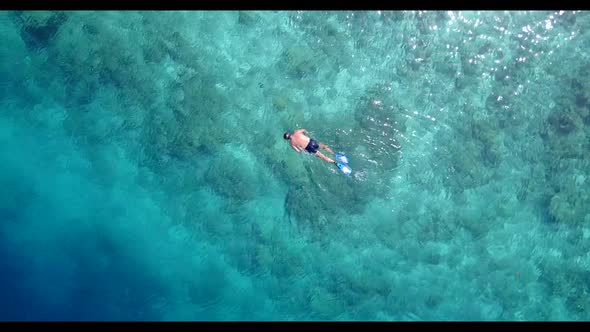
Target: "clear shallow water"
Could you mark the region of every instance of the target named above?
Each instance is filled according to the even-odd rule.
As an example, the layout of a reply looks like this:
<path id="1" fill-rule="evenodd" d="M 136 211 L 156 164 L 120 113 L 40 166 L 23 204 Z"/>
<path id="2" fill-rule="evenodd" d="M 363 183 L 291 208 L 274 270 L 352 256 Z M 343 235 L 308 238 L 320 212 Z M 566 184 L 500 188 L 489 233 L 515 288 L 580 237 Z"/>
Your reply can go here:
<path id="1" fill-rule="evenodd" d="M 0 264 L 2 289 L 0 320 L 588 320 L 590 316 L 590 219 L 588 182 L 590 119 L 588 104 L 590 20 L 586 12 L 228 12 L 0 12 Z M 304 127 L 316 138 L 349 155 L 355 176 L 348 178 L 317 158 L 294 153 L 282 138 L 283 131 Z"/>

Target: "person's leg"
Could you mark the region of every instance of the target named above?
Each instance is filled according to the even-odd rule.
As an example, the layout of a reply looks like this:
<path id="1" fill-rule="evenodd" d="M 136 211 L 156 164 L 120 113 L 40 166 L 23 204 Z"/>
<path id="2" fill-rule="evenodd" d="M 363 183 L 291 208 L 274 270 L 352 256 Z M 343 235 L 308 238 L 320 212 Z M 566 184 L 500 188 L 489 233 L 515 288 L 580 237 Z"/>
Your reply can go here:
<path id="1" fill-rule="evenodd" d="M 319 143 L 319 146 L 320 148 L 325 150 L 329 152 L 333 155 L 335 154 L 327 145 L 323 143 Z"/>
<path id="2" fill-rule="evenodd" d="M 330 159 L 331 158 L 325 156 L 325 155 L 318 151 L 314 154 L 318 157 L 326 161 L 327 162 L 334 164 L 335 162 L 334 160 Z"/>

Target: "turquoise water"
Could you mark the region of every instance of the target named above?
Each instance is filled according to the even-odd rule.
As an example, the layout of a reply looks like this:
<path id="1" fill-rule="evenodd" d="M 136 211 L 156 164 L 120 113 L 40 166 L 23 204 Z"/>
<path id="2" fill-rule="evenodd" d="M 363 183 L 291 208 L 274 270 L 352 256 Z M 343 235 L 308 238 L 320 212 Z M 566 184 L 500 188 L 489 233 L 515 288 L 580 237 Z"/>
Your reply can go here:
<path id="1" fill-rule="evenodd" d="M 344 12 L 0 12 L 0 177 L 0 320 L 17 320 L 581 320 L 590 320 L 590 113 L 590 17 L 587 12 Z M 284 131 L 305 127 L 311 136 L 348 155 L 354 175 L 345 177 L 335 167 L 313 156 L 295 153 L 282 138 Z"/>

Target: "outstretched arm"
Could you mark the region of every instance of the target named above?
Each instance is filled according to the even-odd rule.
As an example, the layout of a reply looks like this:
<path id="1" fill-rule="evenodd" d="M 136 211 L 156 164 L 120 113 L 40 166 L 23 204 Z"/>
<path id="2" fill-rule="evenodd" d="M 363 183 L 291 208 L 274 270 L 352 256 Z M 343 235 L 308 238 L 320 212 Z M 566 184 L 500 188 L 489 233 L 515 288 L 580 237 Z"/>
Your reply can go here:
<path id="1" fill-rule="evenodd" d="M 290 146 L 296 151 L 296 152 L 301 153 L 302 150 L 299 148 L 293 145 Z"/>

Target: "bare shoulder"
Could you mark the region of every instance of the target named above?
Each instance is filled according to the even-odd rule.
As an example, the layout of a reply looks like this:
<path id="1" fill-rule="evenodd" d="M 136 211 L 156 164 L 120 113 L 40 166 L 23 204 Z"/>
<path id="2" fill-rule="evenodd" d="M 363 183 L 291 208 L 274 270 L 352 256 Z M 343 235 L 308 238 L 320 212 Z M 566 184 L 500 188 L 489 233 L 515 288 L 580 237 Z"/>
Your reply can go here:
<path id="1" fill-rule="evenodd" d="M 293 132 L 297 133 L 301 133 L 305 134 L 307 133 L 306 129 L 300 128 L 301 129 L 297 129 Z"/>

